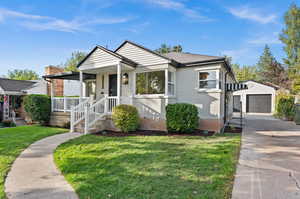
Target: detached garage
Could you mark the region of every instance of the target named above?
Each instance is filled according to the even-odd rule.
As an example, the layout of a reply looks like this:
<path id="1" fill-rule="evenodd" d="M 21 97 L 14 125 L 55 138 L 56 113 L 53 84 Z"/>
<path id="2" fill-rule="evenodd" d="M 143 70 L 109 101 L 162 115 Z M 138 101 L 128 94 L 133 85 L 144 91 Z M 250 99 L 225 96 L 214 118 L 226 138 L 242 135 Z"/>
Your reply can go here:
<path id="1" fill-rule="evenodd" d="M 279 87 L 275 85 L 267 83 L 261 83 L 254 81 L 247 81 L 242 83 L 246 84 L 249 88 L 246 90 L 235 91 L 233 94 L 234 95 L 233 99 L 234 103 L 234 111 L 239 112 L 242 108 L 242 112 L 247 113 L 267 113 L 271 114 L 274 113 L 275 109 L 275 104 L 276 90 L 280 88 Z M 239 103 L 242 102 L 242 104 Z"/>

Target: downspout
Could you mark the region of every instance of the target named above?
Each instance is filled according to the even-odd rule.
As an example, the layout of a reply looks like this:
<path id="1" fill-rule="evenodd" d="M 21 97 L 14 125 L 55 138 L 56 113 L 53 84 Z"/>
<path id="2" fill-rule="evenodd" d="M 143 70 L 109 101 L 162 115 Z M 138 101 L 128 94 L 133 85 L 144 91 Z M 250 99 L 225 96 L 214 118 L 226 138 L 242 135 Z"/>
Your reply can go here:
<path id="1" fill-rule="evenodd" d="M 221 128 L 221 133 L 224 133 L 224 131 L 227 121 L 226 123 L 227 117 L 227 110 L 226 101 L 227 89 L 226 84 L 227 86 L 227 74 L 230 72 L 226 71 L 224 81 L 224 122 L 223 120 L 224 125 L 222 129 Z"/>

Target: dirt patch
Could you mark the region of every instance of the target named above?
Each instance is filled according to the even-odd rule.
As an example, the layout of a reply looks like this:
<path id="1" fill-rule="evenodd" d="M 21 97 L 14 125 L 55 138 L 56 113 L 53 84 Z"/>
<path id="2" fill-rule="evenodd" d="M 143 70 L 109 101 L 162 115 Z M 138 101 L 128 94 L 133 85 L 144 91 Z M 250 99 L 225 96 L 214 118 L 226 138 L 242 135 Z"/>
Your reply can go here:
<path id="1" fill-rule="evenodd" d="M 212 131 L 208 131 L 198 130 L 191 133 L 183 133 L 173 132 L 159 131 L 141 130 L 136 131 L 127 133 L 112 131 L 105 130 L 97 133 L 95 133 L 95 135 L 100 136 L 118 137 L 135 136 L 206 136 L 211 136 L 215 134 L 216 133 Z"/>

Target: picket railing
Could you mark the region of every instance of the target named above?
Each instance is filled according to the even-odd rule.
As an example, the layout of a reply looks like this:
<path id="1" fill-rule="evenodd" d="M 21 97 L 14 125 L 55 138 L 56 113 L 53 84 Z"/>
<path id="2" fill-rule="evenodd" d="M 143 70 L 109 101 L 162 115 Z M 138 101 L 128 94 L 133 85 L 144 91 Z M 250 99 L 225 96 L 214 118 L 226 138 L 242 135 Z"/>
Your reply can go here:
<path id="1" fill-rule="evenodd" d="M 118 102 L 118 97 L 114 96 L 109 96 L 105 95 L 105 96 L 94 103 L 93 103 L 88 99 L 83 101 L 76 106 L 74 106 L 71 110 L 71 123 L 70 121 L 71 128 L 71 132 L 74 132 L 75 125 L 79 124 L 80 122 L 84 120 L 84 132 L 85 134 L 89 132 L 90 128 L 99 120 L 103 118 L 106 114 L 111 114 L 113 110 L 113 108 L 117 106 L 120 103 L 125 102 L 122 98 Z M 126 98 L 126 99 L 127 104 L 129 101 L 133 102 L 128 98 L 129 99 Z"/>
<path id="2" fill-rule="evenodd" d="M 52 112 L 69 112 L 71 111 L 71 107 L 77 106 L 78 105 L 82 102 L 90 98 L 86 97 L 81 97 L 83 98 L 77 97 L 53 97 L 52 96 L 51 101 Z"/>

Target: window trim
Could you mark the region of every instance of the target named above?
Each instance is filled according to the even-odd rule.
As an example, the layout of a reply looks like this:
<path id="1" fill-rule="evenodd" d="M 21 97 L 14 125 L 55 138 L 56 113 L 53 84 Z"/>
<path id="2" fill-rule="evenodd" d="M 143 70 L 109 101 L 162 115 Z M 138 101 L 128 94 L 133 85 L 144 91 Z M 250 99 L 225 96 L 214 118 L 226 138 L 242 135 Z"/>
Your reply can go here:
<path id="1" fill-rule="evenodd" d="M 133 80 L 133 85 L 134 83 L 133 89 L 134 97 L 139 98 L 156 98 L 167 97 L 171 97 L 171 98 L 176 96 L 176 70 L 168 69 L 161 68 L 161 69 L 146 70 L 140 71 L 135 71 L 133 75 L 134 79 Z M 157 72 L 159 71 L 163 71 L 165 74 L 165 92 L 161 94 L 137 94 L 136 91 L 136 84 L 137 74 L 142 73 L 153 72 Z M 168 72 L 170 72 L 174 74 L 173 82 L 174 86 L 174 95 L 169 95 L 168 92 L 169 77 Z"/>
<path id="2" fill-rule="evenodd" d="M 196 88 L 197 90 L 202 92 L 211 91 L 219 91 L 220 89 L 220 70 L 216 69 L 210 69 L 212 70 L 206 69 L 208 70 L 197 70 L 197 88 Z M 200 81 L 209 81 L 207 80 L 200 80 L 200 73 L 204 73 L 207 72 L 215 72 L 216 74 L 216 80 L 215 78 L 216 83 L 216 87 L 214 88 L 200 88 Z"/>

